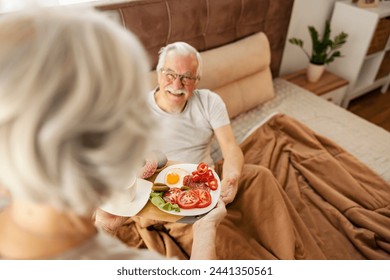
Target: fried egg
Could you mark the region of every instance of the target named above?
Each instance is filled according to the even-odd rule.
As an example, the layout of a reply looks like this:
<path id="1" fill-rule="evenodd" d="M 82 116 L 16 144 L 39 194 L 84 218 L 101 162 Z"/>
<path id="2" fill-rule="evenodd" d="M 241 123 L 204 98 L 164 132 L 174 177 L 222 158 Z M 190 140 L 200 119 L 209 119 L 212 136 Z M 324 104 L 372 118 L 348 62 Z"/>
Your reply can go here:
<path id="1" fill-rule="evenodd" d="M 181 188 L 179 187 L 183 186 L 183 180 L 186 175 L 190 175 L 190 172 L 187 171 L 181 168 L 172 168 L 166 173 L 165 178 L 165 184 L 171 188 L 176 187 Z"/>

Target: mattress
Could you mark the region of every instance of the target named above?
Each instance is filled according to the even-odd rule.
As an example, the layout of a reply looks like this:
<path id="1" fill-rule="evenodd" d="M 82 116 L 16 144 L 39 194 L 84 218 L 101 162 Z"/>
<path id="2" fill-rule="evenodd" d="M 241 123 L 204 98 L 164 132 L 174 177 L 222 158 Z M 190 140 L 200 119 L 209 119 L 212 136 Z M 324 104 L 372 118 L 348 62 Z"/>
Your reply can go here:
<path id="1" fill-rule="evenodd" d="M 238 116 L 232 120 L 232 127 L 238 142 L 240 143 L 255 129 L 265 122 L 273 115 L 277 113 L 283 113 L 297 119 L 317 133 L 322 135 L 334 141 L 351 154 L 364 163 L 390 183 L 390 133 L 387 131 L 353 114 L 341 107 L 335 105 L 313 94 L 306 90 L 280 78 L 276 78 L 273 82 L 275 91 L 275 97 L 271 100 L 245 113 Z M 221 152 L 215 139 L 212 144 L 212 158 L 216 161 L 222 158 Z"/>

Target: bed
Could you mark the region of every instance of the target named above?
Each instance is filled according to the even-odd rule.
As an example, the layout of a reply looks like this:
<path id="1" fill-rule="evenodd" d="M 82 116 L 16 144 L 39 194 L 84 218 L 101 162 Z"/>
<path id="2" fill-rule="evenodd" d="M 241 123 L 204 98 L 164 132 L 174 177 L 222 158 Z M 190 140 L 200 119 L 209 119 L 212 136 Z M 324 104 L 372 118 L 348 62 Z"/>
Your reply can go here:
<path id="1" fill-rule="evenodd" d="M 151 62 L 151 89 L 156 80 L 154 69 L 159 48 L 172 41 L 186 41 L 201 51 L 204 62 L 204 72 L 199 87 L 208 88 L 218 93 L 226 103 L 234 132 L 245 156 L 246 165 L 256 173 L 254 166 L 262 166 L 277 179 L 277 184 L 263 181 L 264 174 L 245 174 L 241 193 L 228 208 L 228 216 L 218 229 L 217 250 L 219 259 L 390 259 L 390 133 L 307 91 L 278 77 L 279 68 L 290 17 L 293 1 L 241 0 L 143 0 L 102 6 L 98 7 L 139 37 L 149 54 Z M 155 250 L 169 257 L 188 259 L 191 251 L 191 225 L 151 220 L 132 216 L 116 233 L 117 237 L 130 246 Z M 212 156 L 216 163 L 216 171 L 220 170 L 222 158 L 217 142 L 212 143 Z"/>

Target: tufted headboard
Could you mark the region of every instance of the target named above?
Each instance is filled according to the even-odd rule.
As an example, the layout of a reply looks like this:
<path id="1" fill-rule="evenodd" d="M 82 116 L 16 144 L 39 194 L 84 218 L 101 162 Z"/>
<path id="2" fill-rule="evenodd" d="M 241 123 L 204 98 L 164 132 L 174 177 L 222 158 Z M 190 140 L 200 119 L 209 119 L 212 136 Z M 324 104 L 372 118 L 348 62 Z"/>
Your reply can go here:
<path id="1" fill-rule="evenodd" d="M 192 45 L 201 52 L 222 46 L 261 31 L 265 33 L 269 41 L 271 52 L 271 72 L 273 77 L 277 77 L 278 75 L 290 17 L 294 0 L 141 0 L 121 3 L 97 6 L 98 9 L 109 12 L 121 22 L 128 29 L 137 35 L 146 48 L 152 63 L 152 67 L 156 67 L 159 49 L 169 43 L 177 41 L 184 41 Z"/>

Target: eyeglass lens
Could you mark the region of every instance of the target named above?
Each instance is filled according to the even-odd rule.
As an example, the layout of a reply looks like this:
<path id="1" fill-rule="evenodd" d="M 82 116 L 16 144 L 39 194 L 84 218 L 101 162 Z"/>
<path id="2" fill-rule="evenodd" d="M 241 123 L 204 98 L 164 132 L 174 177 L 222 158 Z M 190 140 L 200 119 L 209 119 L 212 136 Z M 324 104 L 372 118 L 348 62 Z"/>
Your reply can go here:
<path id="1" fill-rule="evenodd" d="M 182 84 L 187 85 L 189 85 L 195 82 L 196 79 L 194 77 L 190 77 L 185 75 L 180 75 L 174 72 L 170 71 L 163 70 L 162 72 L 164 73 L 168 82 L 173 82 L 178 76 Z"/>

